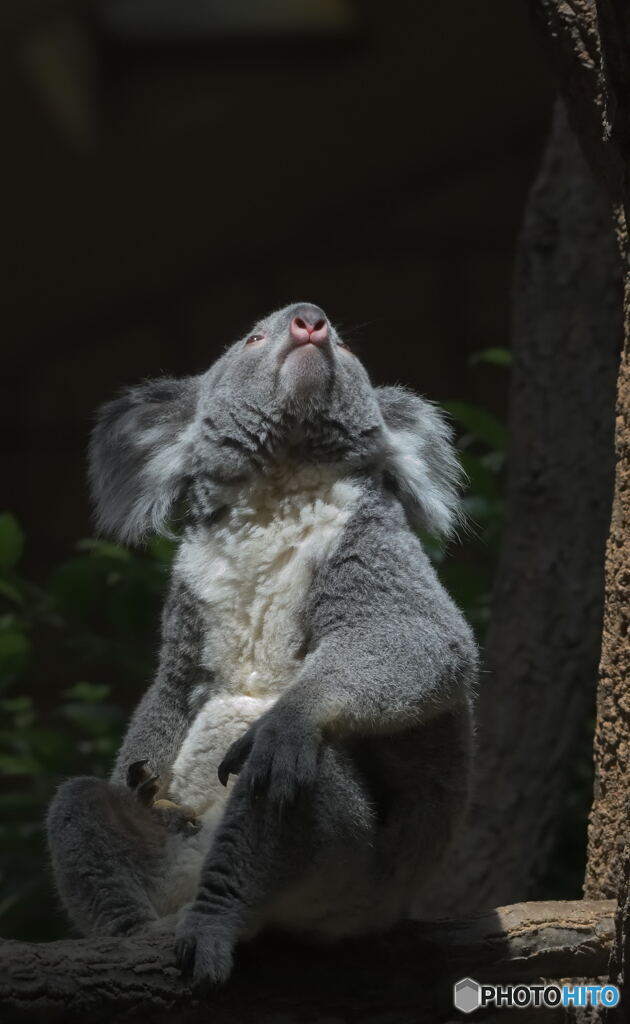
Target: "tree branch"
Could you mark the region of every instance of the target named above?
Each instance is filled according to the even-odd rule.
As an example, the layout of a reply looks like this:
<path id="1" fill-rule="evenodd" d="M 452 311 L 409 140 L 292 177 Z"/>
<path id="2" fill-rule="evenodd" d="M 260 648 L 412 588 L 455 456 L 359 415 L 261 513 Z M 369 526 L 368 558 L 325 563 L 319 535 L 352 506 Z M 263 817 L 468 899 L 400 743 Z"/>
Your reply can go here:
<path id="1" fill-rule="evenodd" d="M 436 1021 L 452 1015 L 451 984 L 466 974 L 484 980 L 515 982 L 542 977 L 595 976 L 605 973 L 614 935 L 615 901 L 518 903 L 459 921 L 405 922 L 386 935 L 338 944 L 330 948 L 306 946 L 287 938 L 269 937 L 240 948 L 234 978 L 225 989 L 204 998 L 194 994 L 174 966 L 171 936 L 163 932 L 123 939 L 99 938 L 38 944 L 7 941 L 0 946 L 0 1016 L 4 1024 L 19 1022 L 88 1021 L 92 1024 L 124 1015 L 125 1020 L 157 1021 L 169 1010 L 178 1022 L 212 1018 L 212 1024 L 272 1020 L 303 1021 L 341 1016 L 351 1007 L 354 1021 L 382 1021 L 384 1012 L 401 1024 Z"/>

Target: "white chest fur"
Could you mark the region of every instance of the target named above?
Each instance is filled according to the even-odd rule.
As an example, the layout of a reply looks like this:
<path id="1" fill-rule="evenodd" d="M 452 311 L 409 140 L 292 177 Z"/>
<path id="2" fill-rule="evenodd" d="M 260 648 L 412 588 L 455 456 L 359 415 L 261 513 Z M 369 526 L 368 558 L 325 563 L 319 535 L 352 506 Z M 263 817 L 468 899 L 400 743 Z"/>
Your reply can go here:
<path id="1" fill-rule="evenodd" d="M 196 808 L 199 813 L 215 813 L 225 794 L 217 779 L 216 769 L 231 742 L 262 714 L 295 679 L 300 667 L 303 632 L 300 617 L 315 568 L 331 555 L 356 504 L 359 489 L 327 467 L 310 467 L 269 477 L 236 495 L 226 519 L 183 545 L 175 570 L 200 601 L 208 624 L 203 663 L 216 676 L 213 691 L 197 717 L 173 767 L 171 797 Z"/>

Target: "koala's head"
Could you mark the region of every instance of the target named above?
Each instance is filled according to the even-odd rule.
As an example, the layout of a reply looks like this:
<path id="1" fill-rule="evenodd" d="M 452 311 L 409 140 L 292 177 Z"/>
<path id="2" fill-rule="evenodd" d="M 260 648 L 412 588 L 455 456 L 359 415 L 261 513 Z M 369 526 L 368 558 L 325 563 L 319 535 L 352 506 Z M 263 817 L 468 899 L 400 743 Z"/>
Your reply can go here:
<path id="1" fill-rule="evenodd" d="M 352 472 L 371 471 L 400 498 L 412 525 L 448 534 L 457 516 L 460 473 L 448 426 L 433 405 L 400 387 L 374 388 L 364 367 L 338 334 L 321 308 L 300 302 L 277 311 L 255 324 L 247 336 L 230 346 L 206 373 L 195 377 L 150 381 L 128 390 L 101 409 L 90 447 L 90 479 L 100 528 L 132 543 L 150 532 L 164 532 L 175 502 L 186 496 L 194 518 L 204 518 L 229 501 L 229 491 L 284 461 L 336 463 Z"/>

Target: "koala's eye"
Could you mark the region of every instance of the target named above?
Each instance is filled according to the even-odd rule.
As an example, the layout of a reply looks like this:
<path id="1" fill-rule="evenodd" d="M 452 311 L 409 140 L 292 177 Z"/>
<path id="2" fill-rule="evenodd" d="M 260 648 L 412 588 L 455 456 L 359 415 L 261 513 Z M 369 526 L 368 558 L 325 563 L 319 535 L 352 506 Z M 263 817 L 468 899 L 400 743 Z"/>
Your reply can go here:
<path id="1" fill-rule="evenodd" d="M 247 338 L 246 343 L 248 345 L 264 340 L 265 335 L 261 334 L 253 334 Z"/>

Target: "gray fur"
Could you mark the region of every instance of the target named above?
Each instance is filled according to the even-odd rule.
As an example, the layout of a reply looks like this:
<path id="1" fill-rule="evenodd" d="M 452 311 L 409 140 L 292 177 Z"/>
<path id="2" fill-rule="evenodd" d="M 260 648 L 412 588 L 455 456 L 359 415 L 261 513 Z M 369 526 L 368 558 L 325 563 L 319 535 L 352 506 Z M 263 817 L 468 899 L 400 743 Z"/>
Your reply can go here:
<path id="1" fill-rule="evenodd" d="M 191 378 L 183 380 L 166 379 L 148 382 L 126 391 L 101 409 L 91 440 L 89 473 L 98 526 L 103 532 L 115 534 L 127 543 L 137 541 L 148 532 L 162 533 L 175 503 L 183 493 L 186 481 L 192 470 L 192 439 L 188 435 L 196 405 L 198 380 Z"/>
<path id="2" fill-rule="evenodd" d="M 459 500 L 459 492 L 462 482 L 462 470 L 452 444 L 452 430 L 442 414 L 433 404 L 402 387 L 380 387 L 376 392 L 379 404 L 386 426 L 387 449 L 385 469 L 413 526 L 446 536 L 450 535 L 462 517 Z"/>
<path id="3" fill-rule="evenodd" d="M 185 501 L 185 528 L 163 619 L 163 640 L 157 677 L 133 716 L 110 781 L 73 780 L 60 788 L 49 813 L 49 840 L 57 882 L 70 916 L 82 930 L 118 934 L 153 926 L 190 899 L 191 906 L 180 914 L 176 943 L 178 962 L 201 982 L 221 982 L 230 974 L 234 944 L 271 924 L 329 939 L 379 929 L 421 908 L 422 894 L 455 829 L 466 801 L 477 652 L 469 627 L 442 587 L 414 531 L 421 527 L 448 534 L 457 521 L 460 474 L 449 431 L 436 407 L 402 388 L 373 388 L 364 369 L 330 326 L 330 344 L 298 352 L 289 342 L 289 320 L 310 308 L 301 303 L 273 313 L 252 329 L 262 342 L 237 341 L 205 375 L 139 386 L 105 407 L 93 436 L 91 478 L 100 526 L 129 541 L 165 528 L 175 500 Z M 229 535 L 234 507 L 280 469 L 326 466 L 351 499 L 337 543 L 315 563 L 296 614 L 300 640 L 294 679 L 240 735 L 225 737 L 218 777 L 238 776 L 217 819 L 194 822 L 184 809 L 148 805 L 128 785 L 140 761 L 166 795 L 180 753 L 212 700 L 233 700 L 234 686 L 212 615 L 190 565 L 194 552 L 216 551 L 217 537 Z M 180 865 L 196 856 L 199 866 L 189 879 Z M 241 583 L 255 591 L 256 572 Z"/>

